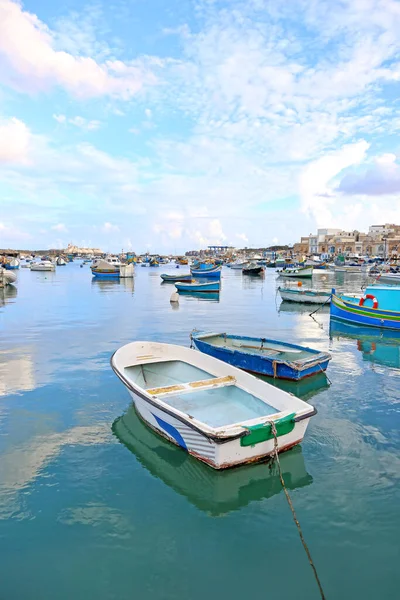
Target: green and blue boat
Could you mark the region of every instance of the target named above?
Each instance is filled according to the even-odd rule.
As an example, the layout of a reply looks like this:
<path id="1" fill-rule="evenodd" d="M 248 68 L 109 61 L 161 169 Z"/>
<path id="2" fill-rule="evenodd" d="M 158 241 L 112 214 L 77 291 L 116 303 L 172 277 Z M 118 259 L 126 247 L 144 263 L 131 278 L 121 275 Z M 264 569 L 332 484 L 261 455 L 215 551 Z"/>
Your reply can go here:
<path id="1" fill-rule="evenodd" d="M 333 288 L 330 309 L 331 318 L 353 324 L 384 329 L 391 329 L 400 331 L 400 287 L 380 285 L 372 285 L 367 287 L 363 296 L 339 294 Z"/>

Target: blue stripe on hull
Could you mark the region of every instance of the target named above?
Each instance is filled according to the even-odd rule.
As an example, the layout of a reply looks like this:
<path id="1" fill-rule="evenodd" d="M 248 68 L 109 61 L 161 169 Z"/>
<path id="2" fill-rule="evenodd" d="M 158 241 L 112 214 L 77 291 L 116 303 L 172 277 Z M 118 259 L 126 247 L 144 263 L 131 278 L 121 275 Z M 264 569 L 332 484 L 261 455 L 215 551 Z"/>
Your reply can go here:
<path id="1" fill-rule="evenodd" d="M 177 429 L 172 425 L 168 423 L 159 417 L 158 417 L 153 413 L 151 413 L 157 422 L 160 427 L 171 437 L 176 441 L 179 446 L 186 450 L 187 450 L 187 446 L 183 438 Z"/>
<path id="2" fill-rule="evenodd" d="M 400 331 L 400 322 L 378 318 L 372 316 L 368 316 L 348 311 L 339 307 L 332 302 L 330 312 L 332 318 L 335 318 L 346 322 L 380 328 L 387 328 L 396 330 Z"/>
<path id="3" fill-rule="evenodd" d="M 118 278 L 120 277 L 120 273 L 119 272 L 113 273 L 97 273 L 92 271 L 93 276 L 97 278 L 103 278 L 107 279 L 114 278 Z"/>

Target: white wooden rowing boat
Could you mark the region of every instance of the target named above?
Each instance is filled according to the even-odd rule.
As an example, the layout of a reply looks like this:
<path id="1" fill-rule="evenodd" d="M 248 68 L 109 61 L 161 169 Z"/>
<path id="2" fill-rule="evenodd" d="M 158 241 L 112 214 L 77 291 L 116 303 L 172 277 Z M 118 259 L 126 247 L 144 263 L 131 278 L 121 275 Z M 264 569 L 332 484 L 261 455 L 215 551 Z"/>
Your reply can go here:
<path id="1" fill-rule="evenodd" d="M 279 287 L 278 290 L 282 300 L 287 301 L 299 303 L 314 304 L 329 304 L 331 299 L 331 294 L 327 292 L 315 290 L 307 290 L 300 288 L 296 289 L 292 288 L 287 288 Z"/>
<path id="2" fill-rule="evenodd" d="M 113 370 L 129 390 L 139 416 L 155 431 L 217 470 L 264 459 L 274 453 L 274 439 L 271 422 L 275 424 L 277 433 L 278 451 L 284 451 L 301 442 L 304 436 L 309 420 L 316 412 L 313 407 L 292 395 L 220 360 L 188 348 L 174 345 L 143 341 L 130 343 L 117 350 L 110 361 Z"/>

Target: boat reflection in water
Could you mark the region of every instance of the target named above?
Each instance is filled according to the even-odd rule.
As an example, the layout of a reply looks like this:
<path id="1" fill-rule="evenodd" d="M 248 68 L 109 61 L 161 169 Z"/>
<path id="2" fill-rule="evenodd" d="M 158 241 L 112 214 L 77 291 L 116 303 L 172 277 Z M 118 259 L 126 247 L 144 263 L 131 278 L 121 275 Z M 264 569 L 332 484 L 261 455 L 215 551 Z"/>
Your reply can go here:
<path id="1" fill-rule="evenodd" d="M 305 401 L 309 400 L 320 392 L 330 387 L 326 374 L 321 372 L 321 373 L 312 376 L 299 381 L 293 381 L 268 377 L 269 376 L 256 375 L 261 379 L 272 385 L 273 385 Z"/>
<path id="2" fill-rule="evenodd" d="M 140 463 L 154 476 L 160 479 L 178 493 L 184 496 L 197 508 L 213 516 L 220 516 L 239 509 L 253 502 L 260 501 L 280 493 L 282 489 L 276 467 L 270 468 L 265 462 L 221 471 L 214 470 L 154 433 L 140 420 L 132 404 L 125 414 L 115 420 L 112 426 L 113 433 L 135 456 Z M 285 482 L 288 489 L 294 489 L 310 485 L 313 480 L 306 470 L 300 445 L 280 455 L 280 460 Z"/>
<path id="3" fill-rule="evenodd" d="M 13 303 L 13 302 L 17 296 L 18 292 L 18 288 L 14 285 L 7 285 L 3 287 L 0 287 L 0 306 L 5 306 L 5 305 Z"/>
<path id="4" fill-rule="evenodd" d="M 292 313 L 303 314 L 309 314 L 314 311 L 318 309 L 318 314 L 327 314 L 330 310 L 329 305 L 313 305 L 293 302 L 283 301 L 279 304 L 278 312 Z"/>
<path id="5" fill-rule="evenodd" d="M 341 322 L 331 319 L 330 326 L 330 338 L 333 340 L 343 338 L 354 339 L 358 349 L 363 354 L 363 360 L 373 363 L 395 368 L 400 368 L 400 333 L 394 330 L 384 329 L 376 329 L 369 327 L 362 327 Z"/>
<path id="6" fill-rule="evenodd" d="M 208 301 L 219 302 L 220 298 L 220 292 L 207 292 L 209 293 L 202 292 L 180 291 L 179 293 L 180 299 L 183 298 L 190 300 Z"/>
<path id="7" fill-rule="evenodd" d="M 98 288 L 100 292 L 111 292 L 123 290 L 127 291 L 134 292 L 134 278 L 130 278 L 102 279 L 93 277 L 91 281 L 92 286 Z"/>

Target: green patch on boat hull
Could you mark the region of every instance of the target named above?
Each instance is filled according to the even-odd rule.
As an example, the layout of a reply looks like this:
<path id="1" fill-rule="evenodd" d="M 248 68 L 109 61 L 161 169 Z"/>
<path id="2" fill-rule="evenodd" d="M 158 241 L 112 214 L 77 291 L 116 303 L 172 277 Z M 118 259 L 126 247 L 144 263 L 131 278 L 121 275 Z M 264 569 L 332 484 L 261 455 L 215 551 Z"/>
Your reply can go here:
<path id="1" fill-rule="evenodd" d="M 256 444 L 273 439 L 274 438 L 270 422 L 265 424 L 262 424 L 246 427 L 249 433 L 244 436 L 239 440 L 242 447 L 253 446 Z M 294 422 L 295 412 L 280 419 L 275 421 L 276 432 L 278 437 L 292 432 L 295 426 L 295 420 Z"/>

